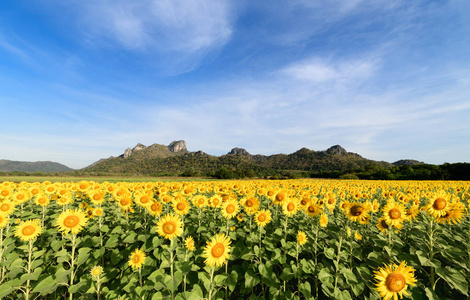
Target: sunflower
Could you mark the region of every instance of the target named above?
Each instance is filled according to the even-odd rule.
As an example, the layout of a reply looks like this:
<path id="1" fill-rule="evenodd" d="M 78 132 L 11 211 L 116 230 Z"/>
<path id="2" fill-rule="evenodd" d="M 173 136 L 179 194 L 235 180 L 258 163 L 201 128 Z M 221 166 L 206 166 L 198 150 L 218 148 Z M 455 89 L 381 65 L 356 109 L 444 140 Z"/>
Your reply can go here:
<path id="1" fill-rule="evenodd" d="M 0 213 L 6 215 L 10 215 L 13 211 L 15 208 L 15 204 L 11 202 L 5 202 L 0 204 Z"/>
<path id="2" fill-rule="evenodd" d="M 398 203 L 393 200 L 389 200 L 385 206 L 383 208 L 383 217 L 387 224 L 397 227 L 406 219 L 406 212 L 405 208 L 402 204 Z"/>
<path id="3" fill-rule="evenodd" d="M 281 205 L 288 199 L 288 195 L 286 191 L 284 190 L 280 190 L 282 191 L 277 192 L 274 197 L 273 200 L 274 203 L 280 205 Z"/>
<path id="4" fill-rule="evenodd" d="M 95 208 L 93 213 L 94 215 L 99 217 L 103 216 L 104 212 L 102 208 L 98 207 L 96 208 Z"/>
<path id="5" fill-rule="evenodd" d="M 63 195 L 60 197 L 56 195 L 52 195 L 51 197 L 56 197 L 56 202 L 57 204 L 62 206 L 67 205 L 74 202 L 74 200 L 71 193 L 66 193 L 68 194 Z"/>
<path id="6" fill-rule="evenodd" d="M 392 298 L 395 300 L 397 300 L 399 294 L 402 299 L 403 294 L 408 295 L 407 289 L 408 285 L 415 286 L 417 281 L 414 275 L 415 270 L 410 266 L 406 266 L 406 261 L 402 261 L 399 266 L 393 263 L 384 267 L 379 267 L 378 271 L 374 271 L 374 277 L 376 281 L 375 285 L 377 291 L 384 300 L 388 300 Z"/>
<path id="7" fill-rule="evenodd" d="M 194 206 L 198 208 L 202 208 L 206 206 L 207 206 L 209 201 L 207 197 L 203 195 L 198 195 L 194 197 L 191 200 Z"/>
<path id="8" fill-rule="evenodd" d="M 419 206 L 414 204 L 406 210 L 406 220 L 409 221 L 413 220 L 417 217 L 420 212 Z"/>
<path id="9" fill-rule="evenodd" d="M 268 223 L 270 223 L 272 218 L 271 216 L 271 212 L 268 210 L 259 210 L 254 217 L 256 224 L 261 227 L 265 227 Z"/>
<path id="10" fill-rule="evenodd" d="M 7 215 L 0 213 L 0 229 L 6 227 L 10 220 L 10 219 Z"/>
<path id="11" fill-rule="evenodd" d="M 304 245 L 307 241 L 308 239 L 305 232 L 299 230 L 297 236 L 297 240 L 300 246 Z"/>
<path id="12" fill-rule="evenodd" d="M 217 194 L 216 194 L 209 198 L 209 205 L 214 208 L 216 208 L 220 206 L 222 204 L 223 200 L 221 196 Z"/>
<path id="13" fill-rule="evenodd" d="M 325 206 L 331 211 L 333 211 L 336 206 L 337 200 L 336 202 L 336 198 L 332 194 L 328 196 L 326 202 L 325 201 Z"/>
<path id="14" fill-rule="evenodd" d="M 328 223 L 328 216 L 326 214 L 322 213 L 320 217 L 320 226 L 322 227 L 326 227 Z"/>
<path id="15" fill-rule="evenodd" d="M 385 219 L 385 217 L 380 217 L 382 218 L 379 218 L 377 223 L 377 227 L 382 233 L 387 234 L 388 231 L 391 225 L 389 225 Z"/>
<path id="16" fill-rule="evenodd" d="M 171 240 L 183 234 L 183 224 L 179 216 L 177 216 L 171 213 L 172 214 L 167 214 L 164 216 L 158 221 L 156 229 L 158 234 L 163 237 Z"/>
<path id="17" fill-rule="evenodd" d="M 362 240 L 362 235 L 356 230 L 354 234 L 356 240 Z"/>
<path id="18" fill-rule="evenodd" d="M 237 220 L 240 222 L 244 221 L 243 220 L 243 216 L 244 217 L 243 213 L 239 213 L 237 216 Z"/>
<path id="19" fill-rule="evenodd" d="M 221 206 L 222 215 L 227 219 L 229 219 L 234 218 L 237 214 L 240 208 L 238 203 L 237 200 L 235 200 L 231 199 L 223 203 Z"/>
<path id="20" fill-rule="evenodd" d="M 37 220 L 31 220 L 23 221 L 16 227 L 15 236 L 19 238 L 20 240 L 25 241 L 33 240 L 42 233 L 42 228 L 39 224 L 39 220 L 35 219 Z"/>
<path id="21" fill-rule="evenodd" d="M 100 266 L 95 266 L 91 269 L 90 273 L 93 279 L 97 279 L 103 275 L 103 268 Z"/>
<path id="22" fill-rule="evenodd" d="M 456 203 L 452 203 L 444 216 L 442 216 L 435 218 L 436 222 L 441 223 L 448 224 L 450 225 L 460 223 L 464 213 L 465 207 L 461 202 L 454 202 Z"/>
<path id="23" fill-rule="evenodd" d="M 300 207 L 299 202 L 297 198 L 291 197 L 293 198 L 287 198 L 287 200 L 283 202 L 282 207 L 282 211 L 287 217 L 291 217 L 293 216 L 299 211 Z"/>
<path id="24" fill-rule="evenodd" d="M 31 195 L 29 191 L 24 189 L 22 189 L 15 191 L 12 195 L 12 199 L 15 203 L 20 204 L 27 202 L 31 197 Z"/>
<path id="25" fill-rule="evenodd" d="M 245 212 L 249 215 L 254 215 L 258 210 L 260 205 L 260 201 L 258 198 L 253 196 L 249 196 L 242 199 L 241 199 L 240 203 L 244 208 Z"/>
<path id="26" fill-rule="evenodd" d="M 70 232 L 73 234 L 78 234 L 86 225 L 88 221 L 84 212 L 79 209 L 74 210 L 72 209 L 68 209 L 60 214 L 57 218 L 55 222 L 55 226 L 59 228 L 57 229 L 65 234 Z"/>
<path id="27" fill-rule="evenodd" d="M 450 206 L 450 197 L 447 193 L 442 190 L 439 191 L 431 196 L 431 200 L 429 202 L 425 207 L 424 205 L 424 209 L 427 210 L 428 214 L 436 218 L 444 216 L 447 212 Z"/>
<path id="28" fill-rule="evenodd" d="M 154 199 L 154 196 L 153 191 L 145 190 L 147 191 L 141 192 L 136 192 L 134 195 L 135 202 L 139 205 L 143 207 L 146 207 L 152 204 Z"/>
<path id="29" fill-rule="evenodd" d="M 311 217 L 315 217 L 322 213 L 322 209 L 317 205 L 315 201 L 312 201 L 308 203 L 305 208 L 305 212 Z"/>
<path id="30" fill-rule="evenodd" d="M 356 202 L 352 203 L 349 203 L 346 211 L 346 215 L 350 220 L 354 222 L 358 222 L 361 224 L 368 224 L 366 223 L 370 220 L 370 216 L 367 212 L 368 205 L 363 204 Z"/>
<path id="31" fill-rule="evenodd" d="M 87 193 L 87 195 L 90 200 L 94 205 L 98 205 L 102 204 L 105 200 L 105 193 L 100 191 L 96 191 L 92 190 Z"/>
<path id="32" fill-rule="evenodd" d="M 131 208 L 133 204 L 132 198 L 131 198 L 130 194 L 126 193 L 116 198 L 116 199 L 118 206 L 124 211 L 129 211 Z"/>
<path id="33" fill-rule="evenodd" d="M 173 210 L 177 215 L 185 215 L 189 213 L 190 207 L 190 203 L 183 197 L 176 197 L 172 204 Z"/>
<path id="34" fill-rule="evenodd" d="M 230 238 L 224 234 L 218 234 L 210 240 L 212 241 L 207 242 L 206 246 L 202 255 L 202 257 L 206 258 L 205 263 L 207 266 L 214 267 L 219 267 L 223 265 L 226 260 L 230 258 L 231 244 Z"/>
<path id="35" fill-rule="evenodd" d="M 155 216 L 159 216 L 162 212 L 163 208 L 161 203 L 159 201 L 155 200 L 148 206 L 146 206 L 147 211 L 152 215 Z"/>
<path id="36" fill-rule="evenodd" d="M 194 251 L 195 249 L 195 243 L 194 239 L 190 236 L 189 236 L 185 239 L 184 243 L 186 248 L 190 251 Z"/>
<path id="37" fill-rule="evenodd" d="M 49 205 L 50 201 L 50 199 L 45 193 L 41 192 L 37 194 L 36 194 L 34 198 L 34 201 L 36 205 L 45 207 L 45 206 Z"/>
<path id="38" fill-rule="evenodd" d="M 146 259 L 146 254 L 140 249 L 136 249 L 129 257 L 128 265 L 132 267 L 134 269 L 140 269 L 144 263 Z"/>

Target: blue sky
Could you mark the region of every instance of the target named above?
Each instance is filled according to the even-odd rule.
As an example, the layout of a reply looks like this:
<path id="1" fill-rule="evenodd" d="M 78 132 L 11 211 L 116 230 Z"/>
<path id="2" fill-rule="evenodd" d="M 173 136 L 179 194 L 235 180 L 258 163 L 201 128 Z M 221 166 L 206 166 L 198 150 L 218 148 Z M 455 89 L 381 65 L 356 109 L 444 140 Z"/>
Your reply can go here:
<path id="1" fill-rule="evenodd" d="M 167 145 L 174 140 L 185 140 L 189 150 L 221 155 L 236 147 L 241 147 L 253 154 L 291 153 L 303 147 L 315 150 L 324 150 L 336 144 L 370 159 L 392 162 L 408 158 L 436 164 L 470 161 L 470 0 L 443 1 L 343 0 L 240 1 L 202 0 L 121 1 L 117 0 L 77 1 L 42 0 L 34 1 L 4 0 L 0 8 L 0 159 L 31 161 L 56 161 L 73 168 L 82 168 L 102 158 L 119 155 L 139 143 L 146 145 L 157 143 Z"/>

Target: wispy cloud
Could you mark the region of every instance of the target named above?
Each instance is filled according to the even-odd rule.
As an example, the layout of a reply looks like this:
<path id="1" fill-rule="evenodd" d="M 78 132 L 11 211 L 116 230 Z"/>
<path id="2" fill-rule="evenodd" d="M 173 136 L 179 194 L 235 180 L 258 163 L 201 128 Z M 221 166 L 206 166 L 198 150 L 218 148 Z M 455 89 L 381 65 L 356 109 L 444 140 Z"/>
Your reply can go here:
<path id="1" fill-rule="evenodd" d="M 224 1 L 203 0 L 205 1 L 185 0 L 172 1 L 168 0 L 158 1 L 119 1 L 101 0 L 91 3 L 77 2 L 76 7 L 81 11 L 77 17 L 85 29 L 85 33 L 91 41 L 99 43 L 100 39 L 104 38 L 109 41 L 113 41 L 131 50 L 150 52 L 156 51 L 163 52 L 179 51 L 189 53 L 205 50 L 225 44 L 232 34 L 229 3 Z"/>

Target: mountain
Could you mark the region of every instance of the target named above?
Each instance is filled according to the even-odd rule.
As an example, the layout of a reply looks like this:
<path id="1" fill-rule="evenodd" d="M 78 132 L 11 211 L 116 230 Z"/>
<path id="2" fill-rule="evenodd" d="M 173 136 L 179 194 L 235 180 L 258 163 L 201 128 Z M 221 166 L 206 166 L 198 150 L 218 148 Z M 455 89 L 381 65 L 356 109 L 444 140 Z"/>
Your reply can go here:
<path id="1" fill-rule="evenodd" d="M 133 148 L 126 149 L 122 155 L 101 160 L 81 170 L 84 172 L 170 175 L 193 174 L 212 175 L 219 171 L 244 172 L 253 172 L 257 175 L 265 176 L 282 171 L 325 172 L 338 171 L 344 173 L 364 168 L 371 165 L 380 168 L 393 168 L 392 164 L 385 162 L 379 162 L 367 159 L 355 153 L 348 152 L 342 147 L 338 145 L 333 146 L 323 151 L 316 151 L 303 148 L 291 154 L 277 154 L 268 156 L 259 154 L 253 155 L 242 148 L 234 148 L 226 154 L 221 156 L 209 155 L 201 151 L 191 152 L 187 150 L 185 141 L 173 141 L 169 146 L 157 144 L 146 146 L 139 143 Z"/>
<path id="2" fill-rule="evenodd" d="M 5 172 L 16 172 L 14 171 L 23 172 L 64 172 L 73 171 L 73 169 L 61 164 L 56 162 L 46 161 L 28 162 L 22 161 L 0 160 L 0 171 Z"/>

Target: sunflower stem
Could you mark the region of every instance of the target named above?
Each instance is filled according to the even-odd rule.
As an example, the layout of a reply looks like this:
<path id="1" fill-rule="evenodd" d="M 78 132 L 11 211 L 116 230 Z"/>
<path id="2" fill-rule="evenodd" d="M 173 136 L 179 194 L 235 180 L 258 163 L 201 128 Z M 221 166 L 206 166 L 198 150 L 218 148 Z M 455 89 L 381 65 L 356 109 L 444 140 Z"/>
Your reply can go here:
<path id="1" fill-rule="evenodd" d="M 339 241 L 337 257 L 336 262 L 336 267 L 335 282 L 334 289 L 336 292 L 337 287 L 337 283 L 339 276 L 339 267 L 340 253 L 342 245 L 343 238 L 344 237 L 340 236 L 340 240 Z"/>
<path id="2" fill-rule="evenodd" d="M 434 242 L 433 240 L 434 238 L 433 220 L 431 218 L 430 226 L 430 230 L 429 239 L 430 237 L 429 245 L 430 251 L 429 256 L 429 260 L 432 261 L 434 254 L 433 250 Z M 430 282 L 434 292 L 435 289 L 435 271 L 434 267 L 431 266 L 430 275 Z"/>
<path id="3" fill-rule="evenodd" d="M 284 231 L 285 235 L 284 233 L 284 240 L 286 241 L 287 236 L 287 232 L 288 220 L 289 218 L 286 214 L 285 218 Z"/>
<path id="4" fill-rule="evenodd" d="M 171 298 L 173 300 L 174 298 L 174 284 L 175 286 L 174 277 L 174 270 L 173 266 L 174 264 L 173 259 L 174 261 L 173 252 L 173 246 L 174 238 L 172 238 L 170 244 L 170 269 L 172 281 Z"/>
<path id="5" fill-rule="evenodd" d="M 3 261 L 3 255 L 4 251 L 3 242 L 3 228 L 1 228 L 0 231 L 0 263 L 4 262 Z M 3 282 L 5 274 L 5 270 L 6 272 L 5 266 L 2 266 L 1 274 L 0 283 Z"/>
<path id="6" fill-rule="evenodd" d="M 74 276 L 75 276 L 74 269 L 75 252 L 76 244 L 76 234 L 72 234 L 72 249 L 71 262 L 71 266 L 70 271 L 71 269 L 70 278 L 70 286 L 73 286 Z M 69 299 L 72 300 L 73 298 L 73 293 L 70 293 Z"/>
<path id="7" fill-rule="evenodd" d="M 212 287 L 214 271 L 215 268 L 213 267 L 211 268 L 210 279 L 210 284 L 209 289 L 208 300 L 211 300 L 212 298 Z"/>
<path id="8" fill-rule="evenodd" d="M 28 275 L 31 274 L 31 266 L 32 262 L 31 259 L 33 247 L 33 240 L 29 240 L 28 257 L 28 264 L 27 273 Z M 28 279 L 26 284 L 26 288 L 25 299 L 28 300 L 31 289 L 30 284 L 30 279 Z"/>

